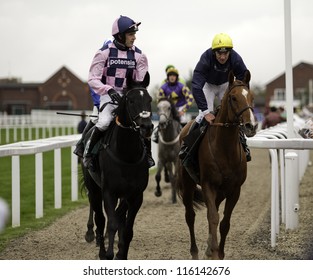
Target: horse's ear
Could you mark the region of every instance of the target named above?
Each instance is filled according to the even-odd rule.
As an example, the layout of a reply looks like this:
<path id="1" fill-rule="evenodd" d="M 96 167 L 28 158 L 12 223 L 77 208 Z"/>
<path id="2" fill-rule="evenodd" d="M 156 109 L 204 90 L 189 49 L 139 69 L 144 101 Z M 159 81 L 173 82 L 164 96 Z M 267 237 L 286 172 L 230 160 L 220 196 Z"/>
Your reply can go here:
<path id="1" fill-rule="evenodd" d="M 131 72 L 127 74 L 126 81 L 127 88 L 132 88 L 136 86 L 140 86 L 145 88 L 149 86 L 150 82 L 150 75 L 147 71 L 142 82 L 138 82 L 133 80 L 132 74 Z"/>
<path id="2" fill-rule="evenodd" d="M 230 85 L 232 85 L 234 81 L 234 74 L 232 70 L 229 72 L 228 78 L 229 84 Z"/>
<path id="3" fill-rule="evenodd" d="M 249 70 L 246 70 L 244 74 L 244 81 L 243 82 L 248 85 L 250 81 L 251 77 L 251 74 Z"/>
<path id="4" fill-rule="evenodd" d="M 126 77 L 126 84 L 127 88 L 132 88 L 134 84 L 134 80 L 133 79 L 132 74 L 133 73 L 129 72 Z"/>
<path id="5" fill-rule="evenodd" d="M 145 86 L 145 88 L 149 86 L 150 82 L 150 76 L 149 72 L 146 72 L 143 82 L 141 83 L 144 88 Z"/>

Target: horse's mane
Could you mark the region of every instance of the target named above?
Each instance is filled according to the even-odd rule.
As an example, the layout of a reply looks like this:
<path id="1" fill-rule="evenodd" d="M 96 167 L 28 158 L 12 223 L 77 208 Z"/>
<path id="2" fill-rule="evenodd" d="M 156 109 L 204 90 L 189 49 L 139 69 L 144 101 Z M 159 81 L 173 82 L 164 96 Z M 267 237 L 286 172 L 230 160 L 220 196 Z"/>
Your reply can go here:
<path id="1" fill-rule="evenodd" d="M 171 99 L 170 101 L 170 99 L 166 97 L 161 97 L 163 98 L 158 99 L 158 103 L 165 100 L 169 102 L 171 105 L 171 112 L 174 120 L 178 121 L 179 123 L 180 121 L 180 119 L 179 114 L 176 108 L 176 107 L 172 101 Z"/>

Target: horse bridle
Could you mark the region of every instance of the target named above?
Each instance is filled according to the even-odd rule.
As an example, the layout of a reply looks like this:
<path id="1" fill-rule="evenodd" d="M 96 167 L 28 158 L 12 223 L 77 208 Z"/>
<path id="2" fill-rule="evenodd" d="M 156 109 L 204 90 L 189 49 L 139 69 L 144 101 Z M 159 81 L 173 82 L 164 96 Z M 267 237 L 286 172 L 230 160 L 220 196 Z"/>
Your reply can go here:
<path id="1" fill-rule="evenodd" d="M 230 95 L 228 94 L 236 87 L 242 86 L 248 88 L 248 86 L 242 83 L 243 84 L 238 84 L 234 85 L 229 88 L 227 93 L 228 95 L 228 99 L 230 107 L 236 118 L 239 122 L 229 123 L 214 123 L 210 125 L 217 126 L 222 126 L 226 127 L 235 126 L 242 126 L 242 122 L 240 121 L 240 117 L 245 111 L 250 109 L 253 111 L 254 111 L 253 107 L 249 105 L 244 108 L 238 112 L 236 112 L 232 102 L 232 99 Z"/>
<path id="2" fill-rule="evenodd" d="M 126 106 L 127 113 L 132 124 L 129 126 L 124 126 L 119 120 L 117 116 L 115 119 L 115 121 L 118 126 L 125 129 L 130 129 L 135 131 L 139 131 L 140 130 L 140 126 L 136 123 L 136 119 L 140 118 L 143 119 L 148 118 L 151 116 L 151 112 L 144 110 L 143 110 L 138 114 L 136 116 L 132 117 L 128 109 L 128 106 Z M 130 89 L 132 90 L 127 91 L 125 95 L 126 100 L 127 102 L 127 95 L 134 89 Z"/>

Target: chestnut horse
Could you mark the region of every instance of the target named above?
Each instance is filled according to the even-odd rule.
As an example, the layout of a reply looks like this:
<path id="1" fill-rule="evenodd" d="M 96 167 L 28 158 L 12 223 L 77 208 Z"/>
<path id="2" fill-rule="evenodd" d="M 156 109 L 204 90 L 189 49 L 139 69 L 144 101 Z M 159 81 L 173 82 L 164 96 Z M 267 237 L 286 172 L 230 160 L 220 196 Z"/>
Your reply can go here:
<path id="1" fill-rule="evenodd" d="M 250 72 L 246 71 L 243 81 L 235 80 L 232 71 L 229 75 L 229 85 L 222 99 L 220 109 L 217 114 L 213 124 L 209 124 L 197 151 L 200 176 L 199 187 L 195 182 L 181 163 L 179 165 L 177 184 L 178 195 L 182 200 L 185 207 L 185 216 L 186 222 L 189 228 L 191 245 L 190 248 L 192 259 L 199 259 L 194 229 L 195 215 L 195 208 L 205 204 L 207 210 L 208 230 L 209 234 L 207 242 L 208 246 L 205 253 L 206 258 L 215 259 L 224 259 L 224 249 L 226 237 L 230 228 L 230 221 L 233 210 L 239 198 L 242 184 L 245 182 L 247 174 L 247 167 L 246 156 L 239 138 L 239 131 L 242 130 L 248 138 L 256 135 L 257 123 L 253 113 L 253 95 L 249 89 L 248 84 L 250 80 Z M 182 130 L 180 137 L 181 141 L 186 136 L 193 121 L 190 121 Z M 223 200 L 226 200 L 223 214 L 223 218 L 219 224 L 219 206 Z M 217 230 L 218 224 L 220 233 L 220 240 L 218 244 L 218 237 Z"/>

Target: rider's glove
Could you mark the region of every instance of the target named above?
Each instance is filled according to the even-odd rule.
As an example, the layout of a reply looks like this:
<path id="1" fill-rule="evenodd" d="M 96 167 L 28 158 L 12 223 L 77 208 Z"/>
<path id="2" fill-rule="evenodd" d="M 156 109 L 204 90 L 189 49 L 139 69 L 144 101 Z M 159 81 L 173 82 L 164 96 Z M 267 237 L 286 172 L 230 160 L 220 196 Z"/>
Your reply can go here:
<path id="1" fill-rule="evenodd" d="M 120 95 L 113 89 L 110 89 L 108 92 L 108 94 L 113 102 L 115 102 L 119 103 L 119 102 L 121 99 Z"/>

